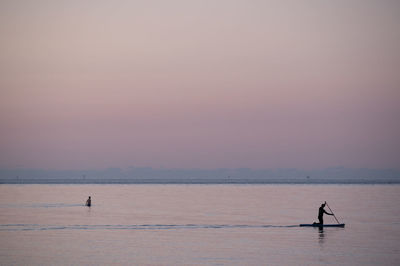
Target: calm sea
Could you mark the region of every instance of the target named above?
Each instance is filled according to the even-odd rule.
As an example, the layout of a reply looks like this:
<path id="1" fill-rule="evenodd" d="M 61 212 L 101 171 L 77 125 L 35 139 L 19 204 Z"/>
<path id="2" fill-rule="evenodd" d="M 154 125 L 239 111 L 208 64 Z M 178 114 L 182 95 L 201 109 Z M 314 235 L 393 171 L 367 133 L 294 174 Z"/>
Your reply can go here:
<path id="1" fill-rule="evenodd" d="M 0 185 L 0 265 L 6 265 L 400 265 L 400 185 L 100 185 Z M 326 200 L 340 222 L 346 223 L 346 228 L 327 228 L 323 229 L 298 227 L 299 223 L 311 223 L 317 220 L 318 206 Z M 93 206 L 85 208 L 84 203 L 90 194 Z M 331 216 L 325 216 L 325 223 L 337 223 Z"/>

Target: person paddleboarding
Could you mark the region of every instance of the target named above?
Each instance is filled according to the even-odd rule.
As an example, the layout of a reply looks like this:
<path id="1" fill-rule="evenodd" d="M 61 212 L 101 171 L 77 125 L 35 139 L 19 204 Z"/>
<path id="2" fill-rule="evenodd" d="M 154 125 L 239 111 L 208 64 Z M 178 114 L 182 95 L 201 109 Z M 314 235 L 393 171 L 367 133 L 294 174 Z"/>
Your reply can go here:
<path id="1" fill-rule="evenodd" d="M 312 227 L 321 227 L 319 228 L 326 227 L 345 227 L 345 224 L 343 223 L 341 224 L 338 220 L 333 212 L 329 206 L 326 202 L 326 201 L 319 207 L 318 216 L 319 223 L 314 222 L 313 224 L 300 224 L 301 227 L 309 226 Z M 337 224 L 330 224 L 324 225 L 323 219 L 323 215 L 325 214 L 334 216 L 335 220 L 336 220 Z M 326 205 L 329 209 L 331 213 L 325 211 L 324 208 Z"/>
<path id="2" fill-rule="evenodd" d="M 319 224 L 323 225 L 323 215 L 325 214 L 330 215 L 334 215 L 333 213 L 329 213 L 324 210 L 325 204 L 326 206 L 326 201 L 319 207 L 318 216 Z"/>
<path id="3" fill-rule="evenodd" d="M 86 202 L 85 206 L 86 206 L 90 207 L 91 205 L 91 197 L 90 195 Z"/>

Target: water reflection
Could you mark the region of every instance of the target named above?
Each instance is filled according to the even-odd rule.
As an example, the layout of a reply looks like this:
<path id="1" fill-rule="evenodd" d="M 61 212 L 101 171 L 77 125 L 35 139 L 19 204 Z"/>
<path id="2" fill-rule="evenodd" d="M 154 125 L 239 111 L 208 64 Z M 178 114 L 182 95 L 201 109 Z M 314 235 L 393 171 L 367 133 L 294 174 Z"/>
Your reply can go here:
<path id="1" fill-rule="evenodd" d="M 319 244 L 322 245 L 325 243 L 325 234 L 324 229 L 323 227 L 319 227 L 318 230 L 318 236 Z"/>

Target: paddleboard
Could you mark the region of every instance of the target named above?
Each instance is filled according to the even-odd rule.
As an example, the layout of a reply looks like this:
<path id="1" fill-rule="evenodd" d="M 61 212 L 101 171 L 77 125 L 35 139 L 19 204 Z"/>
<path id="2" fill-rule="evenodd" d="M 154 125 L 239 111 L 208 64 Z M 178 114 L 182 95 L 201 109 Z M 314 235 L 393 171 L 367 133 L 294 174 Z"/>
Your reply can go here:
<path id="1" fill-rule="evenodd" d="M 345 224 L 323 224 L 323 225 L 316 223 L 312 224 L 301 224 L 298 226 L 303 227 L 345 227 Z"/>

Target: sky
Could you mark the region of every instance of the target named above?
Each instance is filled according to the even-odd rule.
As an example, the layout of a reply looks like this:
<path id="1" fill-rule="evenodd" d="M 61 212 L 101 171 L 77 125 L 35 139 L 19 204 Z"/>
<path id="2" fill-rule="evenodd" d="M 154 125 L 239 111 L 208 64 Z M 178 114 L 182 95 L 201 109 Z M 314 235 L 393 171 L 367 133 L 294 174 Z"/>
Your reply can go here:
<path id="1" fill-rule="evenodd" d="M 311 169 L 337 166 L 400 169 L 400 1 L 384 0 L 290 1 L 228 0 L 110 1 L 70 0 L 66 1 L 32 0 L 0 0 L 0 168 L 91 169 L 139 166 L 175 168 L 292 168 Z"/>

